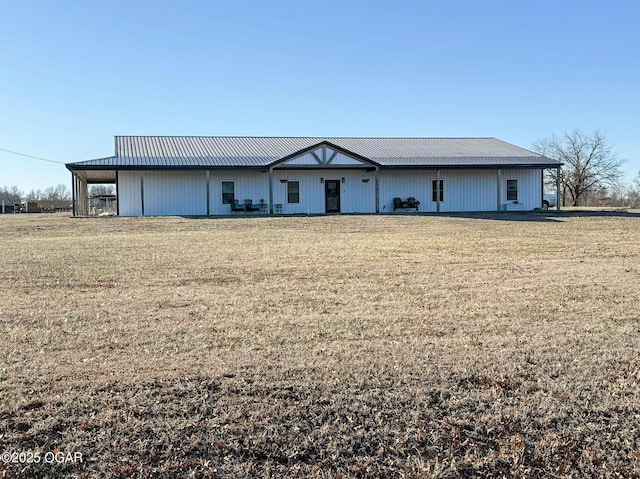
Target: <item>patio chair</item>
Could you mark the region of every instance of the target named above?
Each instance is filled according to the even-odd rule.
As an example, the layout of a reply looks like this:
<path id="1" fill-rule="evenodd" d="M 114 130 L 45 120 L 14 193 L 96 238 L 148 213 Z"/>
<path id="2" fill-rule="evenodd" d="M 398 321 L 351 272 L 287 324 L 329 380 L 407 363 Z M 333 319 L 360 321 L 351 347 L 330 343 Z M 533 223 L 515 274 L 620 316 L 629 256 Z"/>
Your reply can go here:
<path id="1" fill-rule="evenodd" d="M 234 201 L 231 205 L 230 203 L 232 213 L 233 212 L 236 212 L 245 211 L 245 205 L 240 205 L 237 199 L 234 199 Z"/>

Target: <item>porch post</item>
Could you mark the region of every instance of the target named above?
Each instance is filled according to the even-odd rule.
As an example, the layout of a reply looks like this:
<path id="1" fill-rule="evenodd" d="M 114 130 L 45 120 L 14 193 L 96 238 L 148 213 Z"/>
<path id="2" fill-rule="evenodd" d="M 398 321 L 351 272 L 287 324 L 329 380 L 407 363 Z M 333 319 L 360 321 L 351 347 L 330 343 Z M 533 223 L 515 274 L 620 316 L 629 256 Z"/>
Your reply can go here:
<path id="1" fill-rule="evenodd" d="M 379 205 L 379 167 L 376 167 L 375 174 L 375 212 L 378 213 L 380 212 Z"/>
<path id="2" fill-rule="evenodd" d="M 441 193 L 440 182 L 440 171 L 439 168 L 436 172 L 436 212 L 439 213 L 440 211 L 440 197 Z"/>
<path id="3" fill-rule="evenodd" d="M 501 169 L 498 169 L 497 172 L 497 211 L 501 211 L 501 206 L 502 202 L 501 195 L 501 181 L 502 173 Z"/>
<path id="4" fill-rule="evenodd" d="M 273 167 L 269 167 L 269 172 L 268 176 L 269 184 L 269 214 L 273 214 Z"/>
<path id="5" fill-rule="evenodd" d="M 72 217 L 76 217 L 77 208 L 76 207 L 77 198 L 76 185 L 76 177 L 75 173 L 72 172 L 72 189 L 71 187 L 72 193 Z"/>
<path id="6" fill-rule="evenodd" d="M 115 177 L 116 197 L 116 215 L 120 217 L 120 211 L 119 205 L 120 201 L 119 195 L 120 197 L 119 186 L 119 172 L 117 169 L 115 172 Z"/>
<path id="7" fill-rule="evenodd" d="M 560 206 L 561 198 L 560 194 L 561 188 L 561 180 L 560 182 L 561 169 L 559 166 L 556 171 L 556 210 L 560 212 Z"/>
<path id="8" fill-rule="evenodd" d="M 88 195 L 87 182 L 81 178 L 77 179 L 78 190 L 79 210 L 79 214 L 82 216 L 88 216 L 89 213 L 88 208 Z"/>
<path id="9" fill-rule="evenodd" d="M 140 184 L 141 204 L 141 216 L 145 216 L 144 209 L 144 187 L 143 172 L 141 172 L 140 175 Z"/>
<path id="10" fill-rule="evenodd" d="M 206 215 L 210 217 L 210 174 L 209 170 L 206 170 Z"/>

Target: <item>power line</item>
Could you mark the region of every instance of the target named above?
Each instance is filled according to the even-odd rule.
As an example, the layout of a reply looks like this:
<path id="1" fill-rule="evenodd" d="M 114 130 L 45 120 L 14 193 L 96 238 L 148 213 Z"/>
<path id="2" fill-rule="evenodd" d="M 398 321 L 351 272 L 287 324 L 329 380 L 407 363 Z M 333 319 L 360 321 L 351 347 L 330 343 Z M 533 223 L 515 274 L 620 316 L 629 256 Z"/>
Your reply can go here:
<path id="1" fill-rule="evenodd" d="M 6 149 L 0 147 L 0 151 L 2 151 L 16 155 L 17 155 L 38 160 L 47 162 L 61 164 L 66 164 L 63 162 L 57 161 L 25 154 Z"/>

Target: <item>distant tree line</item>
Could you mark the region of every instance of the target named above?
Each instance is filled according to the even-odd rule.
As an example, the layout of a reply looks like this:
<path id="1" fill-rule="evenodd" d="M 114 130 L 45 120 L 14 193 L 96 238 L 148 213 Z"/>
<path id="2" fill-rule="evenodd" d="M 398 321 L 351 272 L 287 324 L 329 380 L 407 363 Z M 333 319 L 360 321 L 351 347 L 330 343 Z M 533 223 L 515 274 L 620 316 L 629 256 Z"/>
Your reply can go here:
<path id="1" fill-rule="evenodd" d="M 6 204 L 10 204 L 19 203 L 25 200 L 29 201 L 40 200 L 70 200 L 72 197 L 70 189 L 65 184 L 49 187 L 44 190 L 32 190 L 26 194 L 16 186 L 5 186 L 0 188 L 0 201 L 4 200 Z M 111 195 L 115 194 L 115 189 L 113 185 L 106 184 L 90 185 L 89 192 L 90 196 L 98 196 Z"/>
<path id="2" fill-rule="evenodd" d="M 63 184 L 58 185 L 49 187 L 44 190 L 32 190 L 26 194 L 16 186 L 7 187 L 7 186 L 0 188 L 0 201 L 4 200 L 7 203 L 19 203 L 24 200 L 30 201 L 37 200 L 71 200 L 71 193 L 68 187 Z"/>

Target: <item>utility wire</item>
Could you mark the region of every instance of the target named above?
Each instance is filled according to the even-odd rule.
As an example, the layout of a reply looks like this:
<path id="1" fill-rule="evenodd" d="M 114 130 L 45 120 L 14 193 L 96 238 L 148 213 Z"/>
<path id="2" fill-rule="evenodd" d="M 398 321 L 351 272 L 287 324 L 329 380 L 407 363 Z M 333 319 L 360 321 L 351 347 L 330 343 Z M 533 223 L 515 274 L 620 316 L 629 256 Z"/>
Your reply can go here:
<path id="1" fill-rule="evenodd" d="M 16 155 L 17 155 L 38 160 L 47 162 L 61 164 L 66 164 L 63 162 L 57 161 L 39 157 L 34 156 L 17 152 L 2 148 L 0 148 L 0 151 L 2 151 Z"/>

